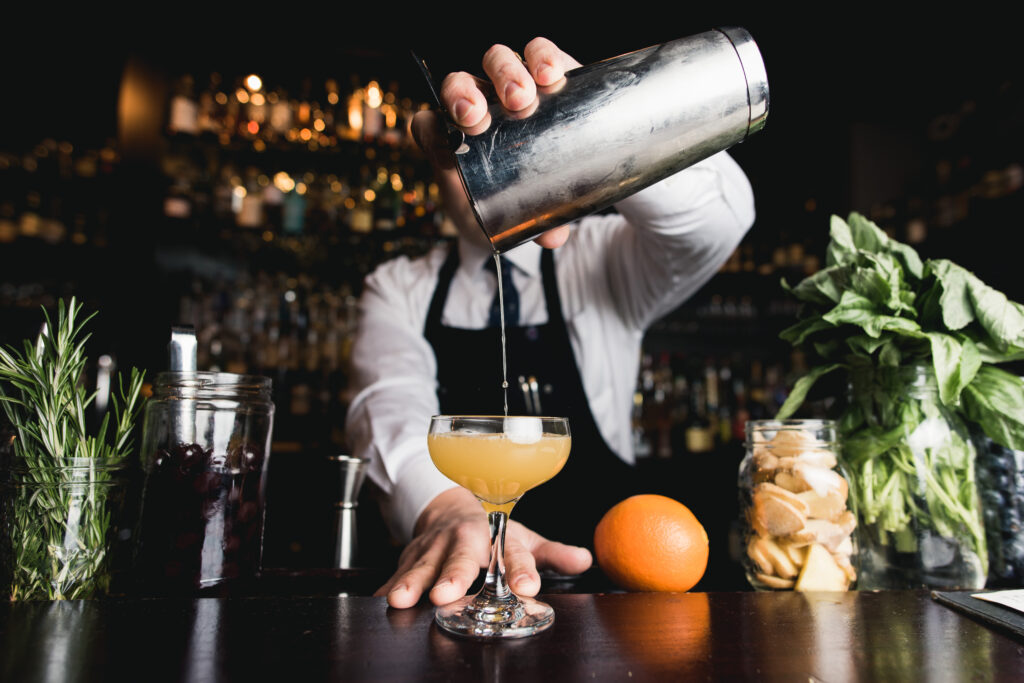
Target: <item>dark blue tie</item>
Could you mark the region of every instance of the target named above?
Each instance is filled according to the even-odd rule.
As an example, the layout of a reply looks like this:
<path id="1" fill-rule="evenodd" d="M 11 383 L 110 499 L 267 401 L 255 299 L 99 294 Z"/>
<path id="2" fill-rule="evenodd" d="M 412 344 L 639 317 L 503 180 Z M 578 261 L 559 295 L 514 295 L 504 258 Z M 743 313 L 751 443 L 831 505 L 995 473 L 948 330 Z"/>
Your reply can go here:
<path id="1" fill-rule="evenodd" d="M 512 264 L 504 257 L 499 257 L 501 261 L 501 276 L 505 310 L 505 323 L 507 327 L 517 326 L 519 321 L 519 296 L 512 279 Z M 501 327 L 499 294 L 496 290 L 490 309 L 489 322 L 489 327 Z M 489 258 L 485 263 L 485 267 L 493 273 L 496 269 L 494 258 Z"/>

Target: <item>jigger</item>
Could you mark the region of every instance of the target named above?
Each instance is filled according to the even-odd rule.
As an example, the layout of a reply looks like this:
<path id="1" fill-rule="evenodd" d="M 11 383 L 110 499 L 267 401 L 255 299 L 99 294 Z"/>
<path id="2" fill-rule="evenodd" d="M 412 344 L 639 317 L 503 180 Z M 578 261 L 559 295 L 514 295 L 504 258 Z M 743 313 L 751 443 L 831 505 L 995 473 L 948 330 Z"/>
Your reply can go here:
<path id="1" fill-rule="evenodd" d="M 740 142 L 764 127 L 768 112 L 769 97 L 766 71 L 758 48 L 745 28 L 726 27 L 671 41 L 570 70 L 558 84 L 538 88 L 537 106 L 526 112 L 509 112 L 496 98 L 489 103 L 490 125 L 481 134 L 467 135 L 447 117 L 424 61 L 417 59 L 447 124 L 450 146 L 470 204 L 495 252 L 505 252 L 545 231 L 606 208 L 660 180 Z"/>
<path id="2" fill-rule="evenodd" d="M 327 458 L 338 466 L 340 481 L 340 496 L 336 503 L 335 540 L 333 567 L 340 569 L 357 568 L 358 547 L 356 515 L 359 493 L 365 477 L 368 460 L 346 455 L 335 455 Z"/>

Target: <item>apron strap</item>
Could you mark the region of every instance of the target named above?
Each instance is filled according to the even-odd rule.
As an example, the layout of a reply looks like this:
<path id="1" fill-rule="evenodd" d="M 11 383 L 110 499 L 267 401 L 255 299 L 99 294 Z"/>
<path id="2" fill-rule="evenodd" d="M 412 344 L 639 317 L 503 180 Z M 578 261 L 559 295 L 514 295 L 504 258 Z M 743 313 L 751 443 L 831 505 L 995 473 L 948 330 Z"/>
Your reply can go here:
<path id="1" fill-rule="evenodd" d="M 457 241 L 451 241 L 449 252 L 438 274 L 438 281 L 427 314 L 424 331 L 426 337 L 430 340 L 432 331 L 440 328 L 443 310 L 449 291 L 452 278 L 459 265 L 458 246 Z"/>

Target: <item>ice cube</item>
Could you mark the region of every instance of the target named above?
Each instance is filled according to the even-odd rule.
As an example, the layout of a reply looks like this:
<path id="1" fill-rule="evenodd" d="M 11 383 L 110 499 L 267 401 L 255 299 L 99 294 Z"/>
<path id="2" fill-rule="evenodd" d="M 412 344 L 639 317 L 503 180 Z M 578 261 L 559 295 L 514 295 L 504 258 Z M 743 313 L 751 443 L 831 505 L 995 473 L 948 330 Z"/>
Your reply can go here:
<path id="1" fill-rule="evenodd" d="M 543 432 L 543 427 L 542 422 L 539 418 L 531 417 L 505 417 L 503 425 L 503 430 L 508 439 L 514 443 L 521 444 L 529 444 L 537 442 L 542 438 Z"/>

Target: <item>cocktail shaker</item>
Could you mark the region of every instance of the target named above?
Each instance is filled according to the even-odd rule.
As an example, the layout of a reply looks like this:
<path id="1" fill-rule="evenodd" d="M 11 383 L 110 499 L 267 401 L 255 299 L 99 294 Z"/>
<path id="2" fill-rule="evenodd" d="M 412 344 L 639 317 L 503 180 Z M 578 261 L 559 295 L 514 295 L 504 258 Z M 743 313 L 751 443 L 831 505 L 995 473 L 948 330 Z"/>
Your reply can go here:
<path id="1" fill-rule="evenodd" d="M 467 136 L 445 116 L 457 167 L 474 213 L 496 252 L 504 252 L 552 228 L 606 208 L 620 200 L 699 161 L 732 146 L 763 128 L 768 114 L 769 94 L 766 72 L 759 49 L 746 29 L 734 27 L 711 30 L 570 70 L 559 84 L 539 89 L 538 103 L 528 114 L 507 111 L 496 99 L 489 108 L 491 123 L 484 133 Z M 419 63 L 434 89 L 424 62 Z"/>

